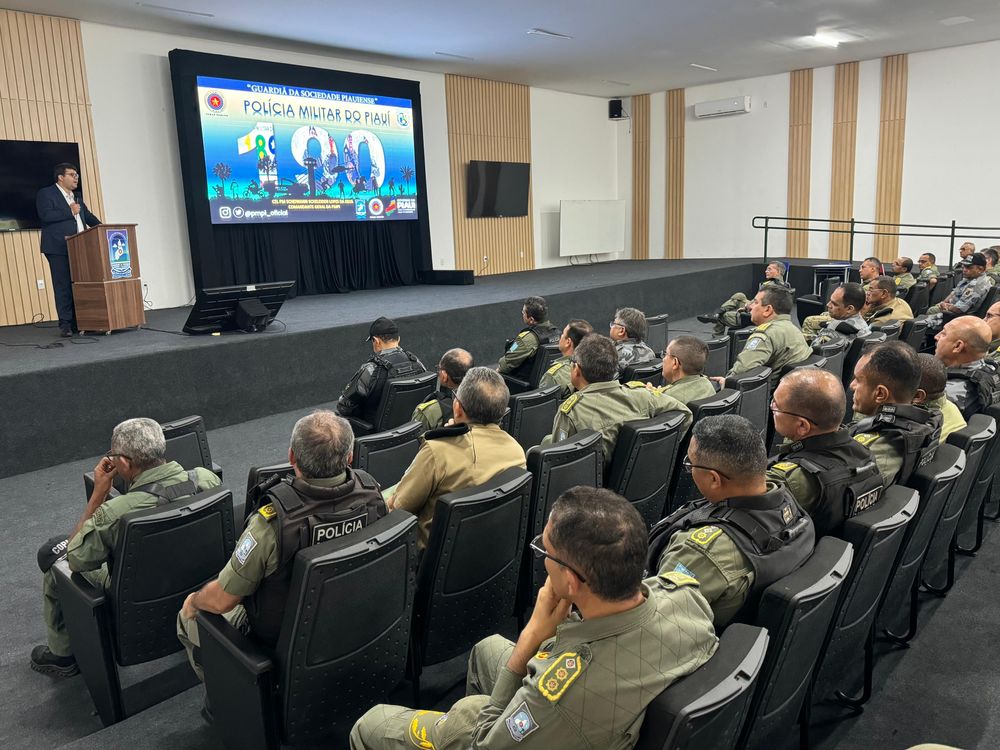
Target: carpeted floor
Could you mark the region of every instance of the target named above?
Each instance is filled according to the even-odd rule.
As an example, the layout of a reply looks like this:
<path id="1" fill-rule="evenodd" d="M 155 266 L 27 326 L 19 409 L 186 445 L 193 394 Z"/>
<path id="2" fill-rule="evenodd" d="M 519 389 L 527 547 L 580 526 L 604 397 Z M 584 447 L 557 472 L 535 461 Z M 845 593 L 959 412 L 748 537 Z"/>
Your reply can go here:
<path id="1" fill-rule="evenodd" d="M 221 747 L 221 740 L 199 715 L 203 692 L 198 686 L 107 729 L 102 729 L 81 677 L 58 681 L 31 671 L 27 664 L 30 647 L 45 640 L 41 612 L 40 577 L 34 555 L 41 541 L 73 525 L 84 504 L 82 473 L 95 465 L 97 456 L 0 480 L 5 515 L 0 546 L 0 563 L 8 572 L 0 627 L 6 635 L 0 655 L 0 699 L 5 709 L 5 720 L 0 723 L 0 747 L 12 750 L 44 748 L 89 748 L 105 750 L 144 748 L 196 749 Z M 901 750 L 919 742 L 934 741 L 966 748 L 1000 748 L 1000 681 L 995 632 L 1000 622 L 1000 599 L 996 595 L 1000 564 L 1000 533 L 991 522 L 985 546 L 976 559 L 960 558 L 958 581 L 946 599 L 924 598 L 920 633 L 907 650 L 880 644 L 875 696 L 863 714 L 855 717 L 840 709 L 819 707 L 813 734 L 814 748 Z M 243 497 L 248 466 L 283 459 L 293 421 L 311 409 L 301 409 L 211 431 L 212 454 L 225 470 L 227 482 L 238 501 Z M 445 709 L 461 692 L 455 686 L 465 669 L 461 658 L 425 672 L 424 686 L 429 694 L 445 696 L 434 707 Z M 707 332 L 707 327 L 692 320 L 676 321 L 671 334 L 686 331 Z M 403 685 L 390 699 L 405 703 L 409 692 Z"/>

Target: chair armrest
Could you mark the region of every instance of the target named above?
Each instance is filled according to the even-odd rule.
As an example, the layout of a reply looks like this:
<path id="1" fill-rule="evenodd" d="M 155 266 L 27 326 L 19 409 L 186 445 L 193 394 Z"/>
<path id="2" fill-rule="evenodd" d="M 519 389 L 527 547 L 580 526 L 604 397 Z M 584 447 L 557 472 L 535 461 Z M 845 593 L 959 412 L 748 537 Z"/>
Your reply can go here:
<path id="1" fill-rule="evenodd" d="M 77 606 L 96 609 L 107 604 L 107 597 L 104 590 L 95 586 L 83 576 L 71 570 L 66 559 L 62 558 L 52 566 L 60 599 L 66 608 L 67 599 L 72 599 Z"/>
<path id="2" fill-rule="evenodd" d="M 270 655 L 234 627 L 220 615 L 199 611 L 197 617 L 199 636 L 202 650 L 206 649 L 208 640 L 212 640 L 225 655 L 252 675 L 261 675 L 271 670 L 273 665 Z"/>
<path id="3" fill-rule="evenodd" d="M 374 425 L 359 418 L 351 416 L 346 417 L 352 427 L 352 429 L 355 436 L 370 434 L 374 431 Z"/>
<path id="4" fill-rule="evenodd" d="M 528 380 L 524 380 L 507 374 L 501 374 L 511 393 L 521 393 L 532 389 Z"/>
<path id="5" fill-rule="evenodd" d="M 220 480 L 223 480 L 223 469 L 220 465 L 213 461 L 212 460 L 212 465 L 209 469 L 218 476 Z"/>

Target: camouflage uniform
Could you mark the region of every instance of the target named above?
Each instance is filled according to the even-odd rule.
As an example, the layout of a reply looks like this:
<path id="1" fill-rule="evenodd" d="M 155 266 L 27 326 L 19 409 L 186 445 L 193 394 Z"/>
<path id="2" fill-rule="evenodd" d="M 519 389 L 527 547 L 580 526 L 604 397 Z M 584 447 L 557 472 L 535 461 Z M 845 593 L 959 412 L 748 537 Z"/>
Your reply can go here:
<path id="1" fill-rule="evenodd" d="M 807 341 L 810 341 L 818 334 L 824 323 L 832 319 L 828 311 L 823 313 L 806 317 L 803 321 L 802 326 L 802 331 Z M 862 291 L 866 294 L 870 286 L 871 281 L 862 282 Z"/>
<path id="2" fill-rule="evenodd" d="M 648 703 L 677 679 L 693 671 L 709 659 L 718 647 L 709 609 L 694 580 L 676 573 L 646 580 L 641 586 L 647 600 L 629 611 L 584 621 L 572 614 L 529 661 L 524 678 L 505 667 L 515 644 L 499 635 L 480 640 L 470 655 L 465 697 L 456 702 L 447 713 L 414 710 L 398 706 L 376 705 L 357 721 L 350 735 L 350 750 L 512 750 L 516 748 L 600 748 L 604 750 L 624 750 L 635 746 Z"/>
<path id="3" fill-rule="evenodd" d="M 615 342 L 618 358 L 620 371 L 629 366 L 650 362 L 656 360 L 656 355 L 646 343 L 632 338 L 628 338 L 623 340 Z"/>
<path id="4" fill-rule="evenodd" d="M 992 286 L 989 278 L 984 274 L 974 279 L 963 279 L 954 289 L 944 301 L 955 305 L 958 309 L 957 313 L 949 314 L 949 318 L 958 315 L 968 314 L 974 311 L 980 304 Z M 939 305 L 935 305 L 927 310 L 927 319 L 928 329 L 936 331 L 941 329 L 944 324 L 944 314 Z"/>
<path id="5" fill-rule="evenodd" d="M 841 339 L 853 340 L 856 336 L 870 333 L 870 329 L 869 325 L 861 315 L 858 314 L 844 320 L 831 319 L 812 341 L 813 346 L 825 344 Z M 842 333 L 836 330 L 836 326 L 841 323 L 845 323 L 850 326 L 856 331 L 852 334 L 846 333 Z"/>

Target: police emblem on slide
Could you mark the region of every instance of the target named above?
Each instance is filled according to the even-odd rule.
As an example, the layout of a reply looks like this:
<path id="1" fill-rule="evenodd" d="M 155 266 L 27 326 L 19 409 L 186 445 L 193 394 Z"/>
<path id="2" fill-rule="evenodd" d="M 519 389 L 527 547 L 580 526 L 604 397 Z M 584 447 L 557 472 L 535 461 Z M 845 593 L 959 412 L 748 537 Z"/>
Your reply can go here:
<path id="1" fill-rule="evenodd" d="M 128 238 L 127 232 L 120 230 L 106 230 L 106 235 L 111 273 L 113 279 L 122 278 L 131 278 L 131 265 Z"/>
<path id="2" fill-rule="evenodd" d="M 210 92 L 206 98 L 206 104 L 211 111 L 218 112 L 222 110 L 225 106 L 225 101 L 222 95 L 217 92 Z"/>
<path id="3" fill-rule="evenodd" d="M 509 732 L 512 738 L 515 742 L 520 742 L 526 737 L 539 728 L 539 726 L 528 709 L 526 702 L 522 702 L 517 708 L 513 714 L 506 719 L 506 724 Z"/>

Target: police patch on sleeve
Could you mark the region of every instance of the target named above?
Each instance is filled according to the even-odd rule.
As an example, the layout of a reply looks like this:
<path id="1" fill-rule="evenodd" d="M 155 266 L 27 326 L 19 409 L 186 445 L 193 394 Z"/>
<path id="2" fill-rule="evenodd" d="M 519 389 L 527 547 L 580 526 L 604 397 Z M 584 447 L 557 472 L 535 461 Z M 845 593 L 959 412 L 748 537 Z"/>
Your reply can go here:
<path id="1" fill-rule="evenodd" d="M 539 728 L 538 724 L 534 719 L 526 703 L 522 702 L 517 708 L 512 715 L 506 719 L 506 724 L 509 732 L 512 738 L 515 742 L 520 742 L 526 737 Z"/>
<path id="2" fill-rule="evenodd" d="M 240 565 L 244 565 L 252 551 L 256 548 L 257 542 L 250 532 L 247 532 L 240 542 L 234 554 Z"/>
<path id="3" fill-rule="evenodd" d="M 749 351 L 752 351 L 759 347 L 764 339 L 755 337 L 752 337 L 748 339 L 745 349 Z"/>

